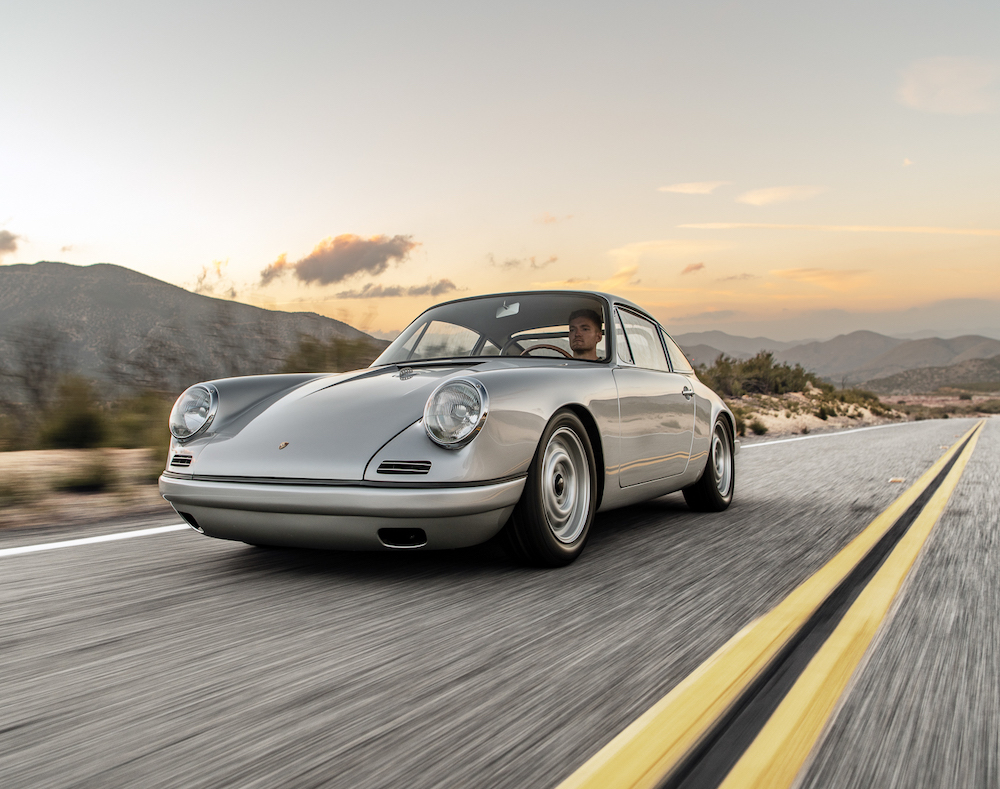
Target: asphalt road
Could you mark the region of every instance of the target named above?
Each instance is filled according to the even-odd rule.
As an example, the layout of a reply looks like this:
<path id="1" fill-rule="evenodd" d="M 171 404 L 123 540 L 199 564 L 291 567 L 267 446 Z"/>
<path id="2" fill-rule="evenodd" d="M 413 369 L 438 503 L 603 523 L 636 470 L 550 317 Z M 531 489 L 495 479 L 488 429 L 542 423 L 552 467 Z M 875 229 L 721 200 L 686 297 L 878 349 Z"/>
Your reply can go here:
<path id="1" fill-rule="evenodd" d="M 355 554 L 260 549 L 206 538 L 189 531 L 0 558 L 0 787 L 553 787 L 662 696 L 748 622 L 763 614 L 843 547 L 971 426 L 973 420 L 944 420 L 745 447 L 738 459 L 735 504 L 724 514 L 691 514 L 678 495 L 601 516 L 584 556 L 569 568 L 547 571 L 518 568 L 494 545 L 456 552 Z M 1000 784 L 1000 515 L 1000 420 L 989 421 L 958 488 L 803 780 L 805 787 L 993 787 Z M 0 535 L 0 548 L 171 522 L 177 519 Z"/>

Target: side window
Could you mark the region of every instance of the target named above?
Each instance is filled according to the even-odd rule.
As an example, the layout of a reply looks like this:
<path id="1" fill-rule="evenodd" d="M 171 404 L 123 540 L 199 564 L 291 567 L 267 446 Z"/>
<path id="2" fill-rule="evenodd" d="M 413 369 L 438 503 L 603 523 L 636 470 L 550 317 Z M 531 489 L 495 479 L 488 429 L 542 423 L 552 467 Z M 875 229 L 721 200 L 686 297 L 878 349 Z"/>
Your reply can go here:
<path id="1" fill-rule="evenodd" d="M 667 348 L 672 366 L 674 371 L 680 373 L 692 373 L 694 368 L 684 355 L 680 348 L 670 336 L 663 332 L 662 336 Z"/>
<path id="2" fill-rule="evenodd" d="M 653 323 L 630 312 L 622 310 L 621 317 L 635 364 L 640 367 L 657 370 L 669 371 L 669 367 L 660 338 L 659 330 Z"/>
<path id="3" fill-rule="evenodd" d="M 635 364 L 622 326 L 620 315 L 615 309 L 614 318 L 615 344 L 618 356 L 621 361 L 630 364 Z"/>

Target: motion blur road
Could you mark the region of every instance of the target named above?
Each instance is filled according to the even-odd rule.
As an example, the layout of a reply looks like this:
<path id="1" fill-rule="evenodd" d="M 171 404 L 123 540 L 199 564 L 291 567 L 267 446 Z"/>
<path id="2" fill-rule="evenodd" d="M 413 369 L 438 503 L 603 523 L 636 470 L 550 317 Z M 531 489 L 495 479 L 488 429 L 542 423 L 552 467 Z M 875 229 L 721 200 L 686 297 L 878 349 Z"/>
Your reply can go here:
<path id="1" fill-rule="evenodd" d="M 550 787 L 561 781 L 748 623 L 770 609 L 857 535 L 975 422 L 945 419 L 794 440 L 748 443 L 738 458 L 735 504 L 723 514 L 692 514 L 678 495 L 600 516 L 587 550 L 577 564 L 555 571 L 519 569 L 494 544 L 457 552 L 356 554 L 257 549 L 184 531 L 0 558 L 0 787 Z M 805 787 L 994 787 L 1000 784 L 1000 483 L 1000 419 L 988 421 L 959 485 L 803 779 Z M 0 549 L 179 522 L 173 519 L 0 535 Z"/>

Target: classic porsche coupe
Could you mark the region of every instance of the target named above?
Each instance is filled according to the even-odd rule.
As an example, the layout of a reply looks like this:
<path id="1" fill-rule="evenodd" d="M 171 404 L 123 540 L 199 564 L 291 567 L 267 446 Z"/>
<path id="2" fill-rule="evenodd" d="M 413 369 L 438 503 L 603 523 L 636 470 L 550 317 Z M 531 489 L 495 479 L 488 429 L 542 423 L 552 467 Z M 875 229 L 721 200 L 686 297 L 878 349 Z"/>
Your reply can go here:
<path id="1" fill-rule="evenodd" d="M 423 312 L 368 368 L 352 372 L 249 376 L 194 384 L 179 397 L 170 415 L 171 446 L 159 491 L 189 525 L 205 535 L 259 545 L 362 550 L 458 548 L 484 542 L 501 533 L 522 561 L 555 567 L 573 561 L 585 547 L 595 514 L 681 490 L 690 508 L 718 512 L 729 506 L 735 487 L 735 418 L 721 399 L 699 380 L 678 346 L 650 315 L 631 302 L 602 292 L 510 292 L 446 302 Z"/>

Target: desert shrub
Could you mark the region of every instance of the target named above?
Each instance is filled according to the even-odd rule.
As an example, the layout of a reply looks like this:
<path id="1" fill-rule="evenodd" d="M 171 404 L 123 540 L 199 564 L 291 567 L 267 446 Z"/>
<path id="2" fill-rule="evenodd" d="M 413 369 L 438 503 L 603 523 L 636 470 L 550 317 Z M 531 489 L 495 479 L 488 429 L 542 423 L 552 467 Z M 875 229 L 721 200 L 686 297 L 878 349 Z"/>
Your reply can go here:
<path id="1" fill-rule="evenodd" d="M 750 428 L 755 435 L 763 435 L 767 433 L 768 429 L 766 425 L 759 419 L 754 419 L 749 425 Z"/>
<path id="2" fill-rule="evenodd" d="M 94 385 L 88 380 L 79 376 L 69 376 L 60 381 L 54 402 L 42 417 L 39 431 L 40 441 L 43 446 L 51 448 L 91 448 L 101 444 L 107 432 L 106 418 L 99 403 Z"/>
<path id="3" fill-rule="evenodd" d="M 94 493 L 103 491 L 113 486 L 117 480 L 113 469 L 105 461 L 97 461 L 73 473 L 54 480 L 51 484 L 53 490 L 64 492 Z"/>
<path id="4" fill-rule="evenodd" d="M 138 448 L 163 448 L 165 452 L 170 439 L 168 425 L 168 419 L 172 403 L 168 398 L 153 392 L 146 392 L 119 400 L 110 407 L 106 445 L 131 449 Z"/>
<path id="5" fill-rule="evenodd" d="M 959 396 L 959 400 L 966 401 L 970 401 L 973 399 L 971 394 L 967 393 L 961 393 Z"/>
<path id="6" fill-rule="evenodd" d="M 818 418 L 825 421 L 831 416 L 836 415 L 836 410 L 829 408 L 825 405 L 820 405 L 815 414 Z"/>
<path id="7" fill-rule="evenodd" d="M 296 350 L 290 355 L 281 369 L 282 373 L 317 372 L 336 372 L 360 369 L 368 366 L 381 352 L 382 348 L 373 344 L 365 339 L 350 339 L 334 337 L 325 342 L 304 334 L 299 340 Z"/>
<path id="8" fill-rule="evenodd" d="M 699 377 L 709 386 L 722 395 L 736 397 L 748 394 L 776 395 L 805 390 L 808 384 L 828 392 L 833 392 L 833 386 L 819 380 L 815 374 L 808 372 L 798 364 L 793 366 L 776 362 L 771 352 L 760 352 L 754 357 L 744 360 L 738 360 L 721 354 L 710 367 L 699 368 Z"/>
<path id="9" fill-rule="evenodd" d="M 0 480 L 0 509 L 30 502 L 36 498 L 37 493 L 26 479 L 13 474 L 5 474 Z"/>
<path id="10" fill-rule="evenodd" d="M 975 408 L 977 412 L 993 414 L 997 414 L 1000 413 L 1000 399 L 991 399 L 978 404 Z"/>

